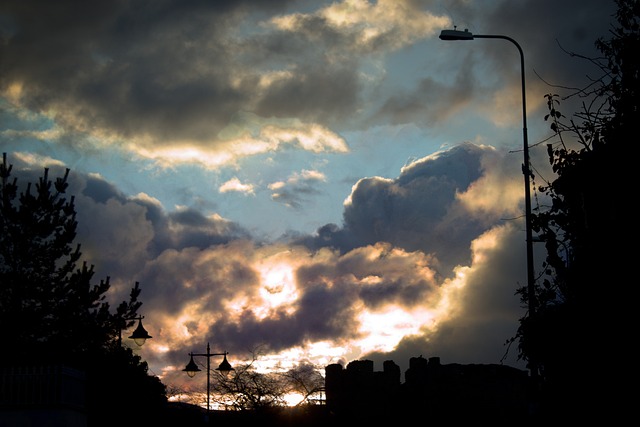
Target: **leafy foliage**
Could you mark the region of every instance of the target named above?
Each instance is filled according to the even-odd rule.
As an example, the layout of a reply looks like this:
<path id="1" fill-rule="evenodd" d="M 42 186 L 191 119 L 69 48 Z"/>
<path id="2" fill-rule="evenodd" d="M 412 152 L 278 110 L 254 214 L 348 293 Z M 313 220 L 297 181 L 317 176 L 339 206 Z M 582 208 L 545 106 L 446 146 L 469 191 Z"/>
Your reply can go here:
<path id="1" fill-rule="evenodd" d="M 629 251 L 621 243 L 633 225 L 629 217 L 632 208 L 629 195 L 634 161 L 633 133 L 640 120 L 638 112 L 640 29 L 640 2 L 635 1 L 617 1 L 617 27 L 612 29 L 610 39 L 597 39 L 596 47 L 604 54 L 604 58 L 581 58 L 595 64 L 601 71 L 600 77 L 592 80 L 588 87 L 578 90 L 563 88 L 568 94 L 563 97 L 555 93 L 546 95 L 549 113 L 545 116 L 556 139 L 547 146 L 549 161 L 556 178 L 538 187 L 538 191 L 548 197 L 551 205 L 537 211 L 532 218 L 533 230 L 545 244 L 547 252 L 544 276 L 536 285 L 537 313 L 522 318 L 518 333 L 520 356 L 527 360 L 535 360 L 550 392 L 556 400 L 570 394 L 583 396 L 594 391 L 594 383 L 587 375 L 593 368 L 592 352 L 595 337 L 600 348 L 615 348 L 619 343 L 617 333 L 624 325 L 623 316 L 627 308 L 618 296 L 625 293 L 624 287 L 630 280 L 628 273 Z M 581 109 L 569 118 L 560 112 L 561 102 L 570 98 L 581 99 Z M 517 290 L 523 302 L 528 303 L 526 288 Z M 611 311 L 613 303 L 620 305 Z"/>

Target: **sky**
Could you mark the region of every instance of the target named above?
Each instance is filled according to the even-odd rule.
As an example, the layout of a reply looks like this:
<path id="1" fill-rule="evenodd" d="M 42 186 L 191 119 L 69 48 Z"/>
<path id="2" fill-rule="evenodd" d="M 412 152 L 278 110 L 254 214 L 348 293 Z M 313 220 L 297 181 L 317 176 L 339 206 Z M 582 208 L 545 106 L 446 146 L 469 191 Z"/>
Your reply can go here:
<path id="1" fill-rule="evenodd" d="M 369 358 L 380 371 L 384 360 L 396 361 L 404 374 L 411 357 L 440 357 L 442 363 L 496 363 L 526 369 L 515 348 L 504 344 L 513 337 L 526 310 L 515 291 L 526 284 L 524 209 L 522 83 L 519 50 L 508 40 L 441 41 L 440 31 L 454 28 L 482 35 L 506 35 L 517 41 L 525 55 L 526 119 L 532 169 L 532 208 L 544 206 L 544 197 L 535 188 L 553 179 L 545 152 L 550 134 L 545 95 L 584 86 L 599 72 L 588 59 L 599 55 L 593 42 L 609 35 L 616 9 L 613 1 L 596 0 L 438 1 L 433 0 L 239 1 L 174 0 L 109 2 L 4 0 L 0 6 L 0 146 L 20 181 L 37 180 L 46 166 L 54 178 L 71 169 L 69 193 L 75 197 L 81 252 L 94 268 L 96 282 L 109 276 L 113 305 L 127 298 L 133 283 L 140 282 L 143 324 L 153 338 L 135 350 L 170 389 L 187 389 L 195 383 L 182 372 L 191 352 L 226 352 L 231 365 L 252 361 L 265 372 L 311 363 L 322 371 L 325 365 Z M 542 272 L 543 247 L 533 245 L 536 274 Z M 559 110 L 571 114 L 580 100 L 563 99 Z"/>

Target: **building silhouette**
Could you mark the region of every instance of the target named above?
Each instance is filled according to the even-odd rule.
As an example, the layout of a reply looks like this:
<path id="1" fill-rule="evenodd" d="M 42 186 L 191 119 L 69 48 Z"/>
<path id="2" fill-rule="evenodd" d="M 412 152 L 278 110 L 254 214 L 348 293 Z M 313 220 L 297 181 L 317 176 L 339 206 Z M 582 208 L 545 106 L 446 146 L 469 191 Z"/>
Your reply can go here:
<path id="1" fill-rule="evenodd" d="M 383 362 L 383 371 L 375 371 L 372 360 L 359 360 L 350 362 L 345 368 L 339 364 L 328 365 L 325 369 L 325 389 L 327 410 L 336 417 L 354 421 L 415 419 L 422 416 L 431 419 L 498 422 L 527 417 L 529 412 L 528 390 L 529 380 L 528 372 L 510 366 L 495 364 L 441 364 L 439 357 L 425 358 L 421 356 L 411 358 L 409 366 L 405 373 L 405 382 L 401 383 L 400 367 L 391 360 Z"/>
<path id="2" fill-rule="evenodd" d="M 384 361 L 382 371 L 375 371 L 372 360 L 354 360 L 344 367 L 340 364 L 332 364 L 325 367 L 325 404 L 298 408 L 298 412 L 289 411 L 275 412 L 269 418 L 262 414 L 216 414 L 220 419 L 243 416 L 242 420 L 249 419 L 257 425 L 284 427 L 302 425 L 310 427 L 374 424 L 382 422 L 420 422 L 425 425 L 431 422 L 471 422 L 482 425 L 498 425 L 517 422 L 524 424 L 532 420 L 529 391 L 530 378 L 527 371 L 499 364 L 442 364 L 439 357 L 420 357 L 411 357 L 402 384 L 400 367 L 391 360 Z M 66 367 L 36 367 L 24 368 L 6 367 L 0 370 L 0 427 L 55 427 L 60 426 L 87 427 L 84 387 L 85 381 L 83 373 Z M 176 425 L 188 420 L 196 427 L 201 417 L 200 408 L 183 408 L 173 405 L 161 415 L 165 425 Z"/>

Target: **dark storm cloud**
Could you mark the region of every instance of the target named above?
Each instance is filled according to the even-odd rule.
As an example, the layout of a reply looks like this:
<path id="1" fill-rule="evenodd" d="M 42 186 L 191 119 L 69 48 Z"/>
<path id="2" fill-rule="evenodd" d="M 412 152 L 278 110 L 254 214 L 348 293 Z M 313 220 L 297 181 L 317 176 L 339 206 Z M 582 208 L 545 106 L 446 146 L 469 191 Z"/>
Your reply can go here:
<path id="1" fill-rule="evenodd" d="M 521 218 L 522 176 L 513 171 L 521 162 L 506 161 L 490 147 L 464 144 L 408 164 L 395 179 L 371 177 L 359 179 L 345 205 L 342 224 L 326 224 L 313 236 L 300 237 L 285 248 L 251 241 L 250 233 L 233 221 L 185 208 L 168 213 L 154 197 L 144 195 L 127 197 L 99 176 L 74 175 L 70 193 L 77 194 L 78 240 L 86 257 L 95 264 L 98 279 L 110 274 L 115 301 L 125 298 L 134 280 L 141 282 L 144 314 L 156 324 L 155 341 L 175 346 L 164 361 L 158 352 L 147 356 L 157 366 L 182 362 L 194 340 L 214 338 L 239 354 L 267 342 L 280 350 L 318 340 L 346 341 L 358 334 L 360 309 L 374 311 L 391 302 L 406 309 L 437 303 L 441 290 L 459 277 L 467 277 L 466 288 L 453 298 L 462 305 L 457 317 L 445 318 L 438 329 L 402 341 L 396 353 L 399 364 L 420 353 L 426 347 L 446 363 L 495 361 L 505 339 L 511 337 L 521 311 L 514 293 L 524 257 L 523 232 L 503 218 Z M 252 2 L 150 2 L 141 7 L 139 2 L 4 2 L 1 7 L 0 86 L 21 85 L 22 100 L 34 111 L 54 111 L 58 125 L 95 132 L 99 135 L 136 136 L 158 144 L 189 138 L 210 142 L 240 111 L 339 122 L 360 114 L 362 89 L 355 53 L 380 52 L 397 44 L 388 32 L 361 46 L 353 29 L 330 28 L 320 16 L 302 16 L 296 31 L 254 29 L 254 37 L 236 38 L 240 27 L 257 23 L 244 21 L 250 8 L 275 8 L 282 3 L 258 1 Z M 508 79 L 519 89 L 517 52 L 504 41 L 478 40 L 454 46 L 433 40 L 440 48 L 459 52 L 459 64 L 437 65 L 438 71 L 450 66 L 447 83 L 426 75 L 415 92 L 377 91 L 372 123 L 436 123 L 439 118 L 449 117 L 472 99 L 481 99 L 485 110 L 496 107 L 485 99 L 495 83 Z M 542 2 L 504 2 L 493 10 L 490 21 L 477 22 L 479 2 L 455 2 L 448 7 L 457 25 L 475 32 L 510 34 L 522 44 L 527 56 L 528 83 L 538 84 L 530 71 L 535 68 L 551 81 L 578 71 L 557 65 L 571 63 L 544 32 L 552 25 L 565 29 L 560 40 L 571 49 L 593 45 L 582 32 L 596 21 L 606 28 L 599 2 Z M 274 250 L 294 252 L 285 260 L 295 266 L 296 301 L 259 313 L 264 291 L 259 261 L 271 257 Z M 279 199 L 293 205 L 318 189 L 308 182 L 286 184 Z M 258 72 L 270 70 L 283 71 L 266 84 Z M 478 80 L 480 61 L 493 77 L 487 81 Z M 35 176 L 40 176 L 42 163 L 36 161 Z M 504 177 L 519 176 L 515 183 Z"/>
<path id="2" fill-rule="evenodd" d="M 277 34 L 267 37 L 255 37 L 244 40 L 233 35 L 256 8 L 275 10 L 287 2 L 246 2 L 171 1 L 144 3 L 123 1 L 92 4 L 81 1 L 55 2 L 11 2 L 4 2 L 1 12 L 5 19 L 2 31 L 4 42 L 0 46 L 0 81 L 4 90 L 15 84 L 21 85 L 21 102 L 35 112 L 52 111 L 58 124 L 69 130 L 89 131 L 104 135 L 128 138 L 152 138 L 154 145 L 186 140 L 212 142 L 238 111 L 253 110 L 266 116 L 297 117 L 316 120 L 324 116 L 336 118 L 353 111 L 356 98 L 355 68 L 344 62 L 333 64 L 322 60 L 322 46 L 302 45 L 293 37 L 282 37 L 274 44 Z M 308 65 L 295 68 L 292 74 L 264 88 L 260 82 L 260 72 L 291 68 L 291 63 L 303 64 L 306 60 Z M 257 67 L 251 65 L 253 55 L 264 58 Z M 277 50 L 271 67 L 270 49 Z"/>
<path id="3" fill-rule="evenodd" d="M 531 64 L 536 64 L 535 68 L 546 78 L 556 80 L 549 83 L 562 85 L 579 77 L 585 77 L 585 62 L 578 60 L 571 60 L 561 48 L 577 54 L 600 56 L 595 47 L 596 37 L 608 37 L 617 7 L 613 0 L 608 0 L 587 2 L 576 0 L 557 2 L 549 0 L 543 2 L 528 0 L 520 2 L 504 1 L 484 18 L 483 27 L 476 30 L 493 34 L 502 34 L 511 35 L 519 41 L 525 51 L 525 60 Z"/>
<path id="4" fill-rule="evenodd" d="M 166 3 L 151 3 L 149 9 L 141 9 L 118 2 L 101 2 L 102 7 L 85 2 L 43 2 L 39 4 L 29 2 L 23 7 L 15 6 L 5 11 L 14 22 L 15 32 L 8 37 L 0 55 L 4 58 L 2 70 L 3 86 L 13 83 L 24 84 L 23 102 L 34 111 L 54 110 L 58 121 L 71 128 L 84 128 L 90 124 L 121 136 L 131 136 L 157 126 L 159 132 L 172 132 L 169 123 L 186 119 L 193 109 L 215 109 L 217 105 L 205 101 L 205 96 L 214 96 L 224 90 L 215 83 L 201 84 L 187 78 L 178 78 L 177 73 L 182 73 L 181 61 L 194 64 L 198 54 L 187 47 L 188 36 L 165 26 L 170 16 L 175 26 L 183 19 L 195 23 L 199 11 L 194 11 L 193 21 L 184 15 L 167 13 Z M 191 120 L 195 133 L 200 127 L 197 120 Z M 171 57 L 165 52 L 180 52 L 179 57 Z M 168 115 L 168 103 L 172 104 L 173 115 Z M 234 96 L 227 92 L 228 102 L 233 103 Z M 202 28 L 211 30 L 211 23 Z"/>
<path id="5" fill-rule="evenodd" d="M 255 272 L 232 246 L 219 245 L 205 250 L 192 247 L 179 250 L 167 249 L 154 259 L 145 264 L 144 270 L 140 272 L 141 283 L 145 283 L 145 308 L 157 312 L 160 317 L 167 315 L 176 315 L 190 305 L 196 304 L 202 312 L 219 312 L 225 309 L 221 303 L 235 295 L 245 292 L 251 295 L 258 279 Z M 194 312 L 194 318 L 198 320 L 198 312 Z"/>
<path id="6" fill-rule="evenodd" d="M 206 217 L 199 211 L 192 209 L 183 209 L 169 214 L 170 229 L 179 229 L 179 232 L 174 234 L 172 247 L 179 249 L 189 247 L 206 248 L 210 246 L 225 243 L 233 239 L 249 238 L 250 234 L 238 225 L 230 221 L 226 221 L 218 218 Z"/>
<path id="7" fill-rule="evenodd" d="M 121 201 L 125 200 L 126 196 L 117 189 L 114 185 L 99 177 L 93 176 L 87 176 L 85 186 L 82 191 L 83 195 L 89 197 L 98 203 L 105 203 L 110 199 L 115 198 Z"/>
<path id="8" fill-rule="evenodd" d="M 265 347 L 272 351 L 282 351 L 308 341 L 349 339 L 356 337 L 357 324 L 352 304 L 354 299 L 345 297 L 343 289 L 337 291 L 328 287 L 321 283 L 306 287 L 297 305 L 297 311 L 293 314 L 287 314 L 282 310 L 276 311 L 266 319 L 259 319 L 249 310 L 244 311 L 236 322 L 228 322 L 223 319 L 211 326 L 207 334 L 223 342 L 241 342 L 246 349 L 236 348 L 242 350 Z"/>
<path id="9" fill-rule="evenodd" d="M 477 360 L 485 360 L 489 363 L 518 365 L 524 367 L 523 362 L 518 363 L 516 344 L 509 346 L 507 341 L 514 336 L 518 326 L 517 322 L 506 320 L 519 318 L 523 312 L 523 306 L 519 303 L 514 291 L 519 284 L 513 280 L 519 276 L 518 268 L 522 265 L 525 250 L 520 234 L 504 235 L 505 239 L 500 246 L 493 247 L 485 254 L 488 258 L 486 262 L 479 266 L 469 279 L 466 292 L 459 295 L 460 309 L 464 315 L 453 318 L 446 322 L 425 341 L 407 336 L 391 354 L 373 355 L 373 359 L 381 361 L 391 357 L 404 363 L 422 351 L 425 357 L 438 356 L 442 358 L 443 363 L 477 363 Z M 542 259 L 543 255 L 537 253 L 537 259 Z"/>
<path id="10" fill-rule="evenodd" d="M 177 346 L 191 345 L 191 339 L 212 337 L 238 355 L 267 344 L 273 350 L 284 350 L 318 340 L 332 341 L 338 345 L 360 336 L 361 312 L 366 309 L 373 313 L 391 304 L 409 310 L 423 305 L 435 306 L 441 297 L 446 269 L 470 259 L 470 243 L 498 221 L 497 213 L 476 213 L 461 206 L 466 194 L 473 191 L 474 184 L 491 175 L 499 175 L 501 170 L 495 159 L 496 152 L 486 147 L 464 144 L 407 165 L 396 180 L 366 179 L 354 188 L 350 203 L 345 208 L 345 223 L 342 228 L 328 225 L 316 240 L 327 238 L 315 250 L 293 245 L 261 245 L 238 237 L 234 223 L 215 217 L 207 217 L 189 210 L 166 214 L 154 199 L 142 195 L 124 199 L 114 187 L 94 176 L 73 175 L 72 186 L 76 192 L 79 227 L 78 240 L 83 243 L 83 253 L 96 267 L 97 277 L 111 276 L 113 301 L 125 299 L 134 280 L 141 283 L 144 316 L 153 320 L 155 339 Z M 286 254 L 285 262 L 296 266 L 294 272 L 297 296 L 285 305 L 264 309 L 264 286 L 259 263 L 273 256 L 274 251 Z M 501 286 L 496 286 L 495 270 L 487 270 L 487 277 L 473 281 L 484 304 L 493 301 L 486 312 L 477 307 L 476 325 L 491 324 L 500 313 L 500 303 L 492 295 L 514 285 L 506 268 L 499 273 Z M 441 327 L 433 341 L 445 356 L 451 336 L 460 339 L 460 346 L 476 337 L 470 324 L 449 323 Z M 182 363 L 187 350 L 147 356 L 150 363 Z M 337 235 L 352 248 L 334 252 L 326 247 L 335 246 Z M 506 339 L 501 328 L 494 324 L 494 338 Z M 462 228 L 461 216 L 473 224 Z M 474 305 L 470 296 L 467 304 Z M 386 216 L 382 225 L 380 215 Z"/>
<path id="11" fill-rule="evenodd" d="M 453 113 L 468 100 L 487 97 L 474 92 L 505 81 L 517 82 L 517 52 L 500 40 L 479 40 L 452 45 L 435 39 L 438 28 L 429 27 L 432 15 L 419 15 L 432 8 L 431 2 L 409 2 L 400 9 L 372 4 L 361 10 L 362 18 L 347 25 L 331 20 L 327 13 L 287 14 L 284 1 L 169 1 L 145 3 L 120 1 L 91 4 L 81 1 L 7 1 L 2 4 L 0 26 L 3 41 L 0 45 L 0 87 L 14 90 L 23 105 L 36 112 L 49 112 L 64 132 L 82 131 L 97 135 L 131 139 L 148 148 L 178 143 L 208 145 L 221 144 L 217 134 L 232 122 L 237 113 L 249 111 L 263 117 L 297 118 L 338 129 L 357 129 L 374 124 L 427 123 L 431 125 Z M 572 60 L 557 45 L 578 53 L 594 53 L 592 34 L 606 35 L 615 2 L 544 1 L 500 2 L 488 9 L 483 2 L 449 2 L 435 12 L 449 16 L 454 24 L 477 33 L 506 34 L 518 40 L 525 51 L 530 92 L 541 94 L 530 100 L 531 106 L 542 103 L 542 95 L 551 90 L 534 72 L 551 84 L 573 85 L 575 77 L 586 74 L 583 61 Z M 428 76 L 429 69 L 418 87 L 389 92 L 377 91 L 377 100 L 368 102 L 363 93 L 363 62 L 433 36 L 430 49 L 457 51 L 464 61 L 458 64 L 452 61 L 443 64 L 459 76 L 449 86 Z M 480 61 L 497 76 L 480 84 L 471 77 L 478 73 Z M 421 19 L 401 25 L 406 20 L 399 10 Z M 276 20 L 268 21 L 269 15 L 251 16 L 255 11 L 267 11 Z M 346 123 L 357 112 L 364 123 Z M 71 136 L 64 143 L 75 144 Z"/>
<path id="12" fill-rule="evenodd" d="M 316 195 L 321 193 L 319 184 L 325 180 L 324 174 L 316 171 L 303 170 L 303 171 L 294 173 L 284 182 L 271 183 L 269 187 L 272 192 L 271 199 L 277 202 L 282 203 L 288 207 L 296 209 L 302 208 L 311 198 L 310 196 Z"/>
<path id="13" fill-rule="evenodd" d="M 582 88 L 589 84 L 592 78 L 600 74 L 600 70 L 587 60 L 571 55 L 576 54 L 591 58 L 599 57 L 600 53 L 595 46 L 596 39 L 600 37 L 608 38 L 616 8 L 614 0 L 592 1 L 586 2 L 578 0 L 561 1 L 547 0 L 540 1 L 526 0 L 497 2 L 488 9 L 485 2 L 452 2 L 447 5 L 447 10 L 458 30 L 469 29 L 473 34 L 502 35 L 513 38 L 522 48 L 525 62 L 525 75 L 529 106 L 540 104 L 545 94 L 556 92 L 555 86 Z M 488 39 L 476 39 L 472 41 L 439 42 L 456 45 L 449 47 L 470 54 L 464 67 L 457 67 L 457 72 L 467 74 L 471 68 L 477 74 L 482 65 L 491 67 L 495 79 L 483 81 L 483 86 L 493 84 L 497 81 L 512 81 L 514 86 L 520 83 L 520 68 L 518 52 L 515 46 L 506 40 Z M 451 73 L 456 72 L 456 67 L 451 67 Z M 467 94 L 472 98 L 479 95 Z M 483 87 L 476 84 L 477 89 Z"/>
<path id="14" fill-rule="evenodd" d="M 455 81 L 453 85 L 448 86 L 430 77 L 426 77 L 420 80 L 418 86 L 409 90 L 404 90 L 391 94 L 379 108 L 371 116 L 370 121 L 371 125 L 383 123 L 399 124 L 424 122 L 432 126 L 442 121 L 452 115 L 462 106 L 468 103 L 476 96 L 478 82 L 472 71 L 472 58 L 466 57 L 461 67 L 456 67 L 449 71 L 455 73 Z"/>
<path id="15" fill-rule="evenodd" d="M 132 277 L 140 273 L 141 266 L 153 260 L 167 250 L 180 250 L 186 248 L 199 250 L 249 237 L 249 233 L 237 224 L 217 217 L 205 217 L 201 212 L 191 209 L 184 209 L 169 213 L 162 208 L 158 201 L 144 196 L 128 197 L 103 178 L 93 174 L 86 175 L 70 170 L 67 193 L 74 196 L 78 217 L 77 242 L 81 244 L 82 252 L 96 265 L 96 272 L 105 272 L 116 278 Z M 7 159 L 20 171 L 19 183 L 24 186 L 28 182 L 37 182 L 42 175 L 44 166 L 49 168 L 48 177 L 53 180 L 64 175 L 64 167 L 59 164 L 43 164 L 32 165 L 22 162 L 18 156 Z"/>
<path id="16" fill-rule="evenodd" d="M 347 60 L 333 66 L 324 61 L 313 62 L 312 66 L 296 68 L 294 76 L 271 85 L 256 105 L 255 112 L 262 116 L 291 117 L 298 117 L 304 121 L 339 122 L 353 113 L 357 104 L 359 84 L 358 76 L 354 71 L 358 65 L 352 60 Z"/>
<path id="17" fill-rule="evenodd" d="M 487 224 L 485 216 L 478 216 L 461 208 L 457 196 L 465 191 L 487 171 L 484 165 L 489 164 L 496 166 L 497 154 L 494 149 L 466 143 L 417 161 L 404 168 L 399 177 L 394 180 L 375 177 L 362 179 L 355 185 L 343 212 L 343 228 L 333 227 L 320 229 L 314 242 L 307 242 L 314 247 L 330 246 L 339 248 L 343 251 L 378 242 L 387 242 L 410 251 L 420 250 L 426 253 L 434 253 L 440 262 L 443 275 L 449 275 L 455 265 L 468 263 L 470 254 L 468 244 L 486 228 Z M 496 167 L 491 173 L 499 173 L 500 167 Z"/>
<path id="18" fill-rule="evenodd" d="M 392 246 L 362 248 L 352 251 L 341 257 L 337 255 L 317 261 L 314 266 L 302 267 L 296 272 L 301 294 L 292 314 L 278 309 L 265 318 L 259 318 L 251 311 L 254 307 L 250 301 L 257 301 L 260 281 L 250 262 L 258 248 L 234 236 L 232 223 L 218 229 L 218 223 L 191 211 L 168 214 L 152 208 L 153 221 L 145 215 L 146 209 L 155 207 L 151 201 L 138 198 L 124 199 L 117 194 L 105 201 L 103 196 L 99 201 L 85 195 L 78 200 L 79 222 L 89 226 L 80 228 L 79 238 L 89 242 L 86 255 L 96 262 L 99 272 L 109 271 L 120 298 L 124 297 L 130 283 L 119 284 L 124 277 L 135 277 L 141 282 L 144 294 L 144 312 L 175 316 L 194 303 L 204 312 L 214 313 L 224 310 L 223 302 L 244 295 L 248 298 L 244 313 L 236 318 L 225 317 L 210 324 L 208 329 L 222 342 L 233 341 L 233 349 L 239 351 L 257 347 L 267 341 L 272 349 L 281 350 L 315 339 L 347 339 L 356 335 L 359 302 L 373 309 L 395 302 L 408 306 L 426 300 L 435 287 L 433 280 L 418 272 L 428 268 L 430 259 L 420 255 L 397 257 Z M 105 183 L 98 185 L 96 180 L 91 188 L 112 188 Z M 210 234 L 230 243 L 218 243 L 209 238 Z M 74 186 L 82 187 L 82 180 L 76 177 Z M 374 283 L 368 283 L 370 276 L 380 278 Z M 157 247 L 159 240 L 166 245 L 162 248 Z M 161 240 L 158 236 L 173 236 Z"/>
<path id="19" fill-rule="evenodd" d="M 374 260 L 368 248 L 355 249 L 344 255 L 334 267 L 337 273 L 348 279 L 353 278 L 355 283 L 375 276 L 376 282 L 364 287 L 358 288 L 358 297 L 369 307 L 376 309 L 384 305 L 396 302 L 405 307 L 412 307 L 419 301 L 423 302 L 428 300 L 429 295 L 434 289 L 433 277 L 426 275 L 406 275 L 405 272 L 422 268 L 428 270 L 433 260 L 429 257 L 409 257 L 395 259 L 393 255 L 394 245 L 379 245 L 380 251 Z M 349 289 L 355 287 L 348 281 L 343 285 Z"/>

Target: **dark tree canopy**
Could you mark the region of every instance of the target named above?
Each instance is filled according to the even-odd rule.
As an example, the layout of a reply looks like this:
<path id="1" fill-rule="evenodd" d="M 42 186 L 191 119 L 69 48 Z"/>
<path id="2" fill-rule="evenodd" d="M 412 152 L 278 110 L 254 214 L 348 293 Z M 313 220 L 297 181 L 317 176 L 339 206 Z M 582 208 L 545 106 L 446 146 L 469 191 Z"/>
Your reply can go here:
<path id="1" fill-rule="evenodd" d="M 142 304 L 138 299 L 141 290 L 137 281 L 132 288 L 129 299 L 119 304 L 113 314 L 105 296 L 110 287 L 109 277 L 93 285 L 94 268 L 81 261 L 80 244 L 74 246 L 77 225 L 74 197 L 67 197 L 69 170 L 61 177 L 51 181 L 47 167 L 37 183 L 20 186 L 17 177 L 12 176 L 12 170 L 5 153 L 0 168 L 0 329 L 5 345 L 0 358 L 3 367 L 22 366 L 63 365 L 80 370 L 86 374 L 86 405 L 90 425 L 110 425 L 116 415 L 112 408 L 141 404 L 158 409 L 166 399 L 165 388 L 158 378 L 147 374 L 148 366 L 129 348 L 122 346 L 119 337 L 121 331 L 134 325 L 137 312 Z"/>
<path id="2" fill-rule="evenodd" d="M 625 237 L 633 232 L 631 179 L 635 160 L 636 127 L 640 121 L 638 110 L 640 31 L 640 2 L 618 0 L 617 26 L 611 30 L 610 37 L 597 39 L 596 46 L 605 57 L 601 58 L 580 58 L 595 64 L 601 71 L 601 76 L 592 80 L 588 87 L 577 90 L 562 88 L 564 96 L 553 93 L 546 96 L 549 112 L 545 117 L 556 137 L 547 146 L 549 161 L 556 176 L 554 180 L 538 186 L 537 191 L 549 198 L 551 204 L 537 210 L 533 216 L 533 229 L 547 247 L 545 270 L 536 283 L 537 313 L 522 318 L 517 337 L 521 356 L 526 360 L 535 360 L 540 369 L 548 408 L 568 414 L 584 413 L 584 407 L 601 408 L 612 396 L 610 378 L 615 378 L 616 350 L 623 342 L 630 308 L 629 285 L 633 284 L 629 271 L 634 242 L 625 242 Z M 581 101 L 582 108 L 567 118 L 560 110 L 562 102 L 572 97 Z M 523 302 L 528 302 L 526 289 L 519 289 Z"/>
<path id="3" fill-rule="evenodd" d="M 133 287 L 130 300 L 121 304 L 114 314 L 110 313 L 110 306 L 104 297 L 109 288 L 109 277 L 95 285 L 91 283 L 94 273 L 93 267 L 83 263 L 78 267 L 81 258 L 80 245 L 73 246 L 77 225 L 74 197 L 66 198 L 68 171 L 54 182 L 49 178 L 49 170 L 45 168 L 43 175 L 35 186 L 28 182 L 22 191 L 18 188 L 18 178 L 11 179 L 12 166 L 8 165 L 5 153 L 0 169 L 1 189 L 0 212 L 0 281 L 0 324 L 5 338 L 16 350 L 0 357 L 26 362 L 33 355 L 45 351 L 50 361 L 63 361 L 68 364 L 82 365 L 87 352 L 95 351 L 114 344 L 120 327 L 131 326 L 134 322 L 122 320 L 134 317 L 141 304 L 137 299 L 141 289 L 137 283 Z"/>

